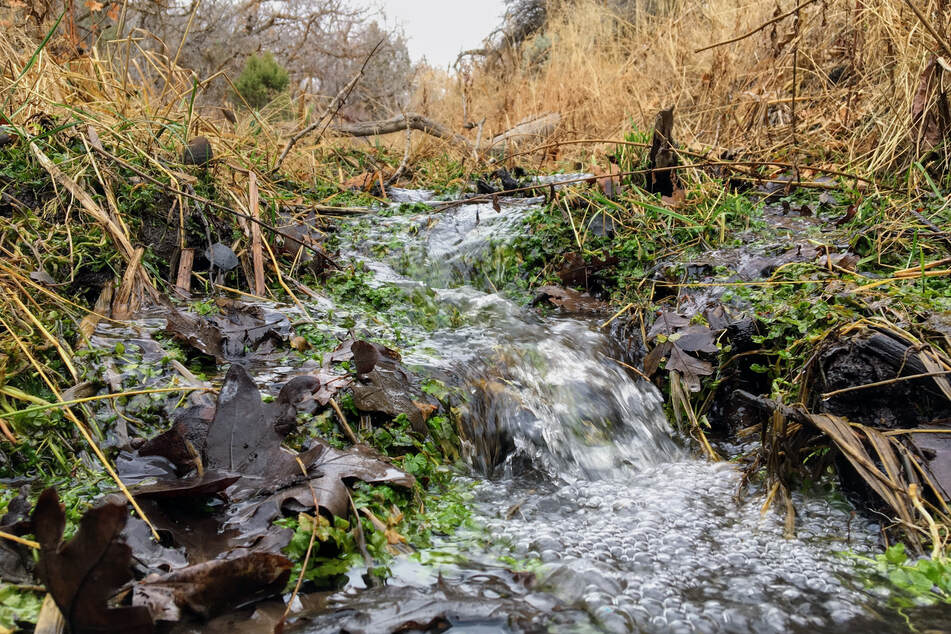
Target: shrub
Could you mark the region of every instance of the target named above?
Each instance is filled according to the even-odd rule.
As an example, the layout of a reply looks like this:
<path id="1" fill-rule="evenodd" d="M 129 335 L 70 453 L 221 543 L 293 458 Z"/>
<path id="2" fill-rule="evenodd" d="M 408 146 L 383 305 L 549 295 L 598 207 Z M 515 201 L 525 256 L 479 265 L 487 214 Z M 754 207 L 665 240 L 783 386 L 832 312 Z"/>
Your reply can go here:
<path id="1" fill-rule="evenodd" d="M 251 55 L 247 60 L 235 84 L 237 91 L 251 107 L 256 108 L 262 107 L 287 88 L 289 81 L 288 73 L 274 58 L 271 53 L 266 52 L 261 55 Z"/>

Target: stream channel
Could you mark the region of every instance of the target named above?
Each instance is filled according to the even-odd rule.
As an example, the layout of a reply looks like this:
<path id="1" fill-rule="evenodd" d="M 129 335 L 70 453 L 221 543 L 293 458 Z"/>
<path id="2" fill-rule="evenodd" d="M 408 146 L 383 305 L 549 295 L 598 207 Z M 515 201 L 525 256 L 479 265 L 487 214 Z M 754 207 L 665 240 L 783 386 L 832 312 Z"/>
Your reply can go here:
<path id="1" fill-rule="evenodd" d="M 333 593 L 301 597 L 293 632 L 423 631 L 438 616 L 456 633 L 521 632 L 743 632 L 888 631 L 902 623 L 886 607 L 886 597 L 865 590 L 855 558 L 844 552 L 870 556 L 879 551 L 878 526 L 834 494 L 795 495 L 796 536 L 784 538 L 784 514 L 772 509 L 761 515 L 765 493 L 754 485 L 739 496 L 740 469 L 729 461 L 713 462 L 699 455 L 667 423 L 660 391 L 615 362 L 624 352 L 592 321 L 539 313 L 496 294 L 484 268 L 471 265 L 493 257 L 494 249 L 524 229 L 524 218 L 540 199 L 503 200 L 500 212 L 490 204 L 462 204 L 434 214 L 417 207 L 410 213 L 370 215 L 349 221 L 355 226 L 341 231 L 340 263 L 367 267 L 371 284 L 390 284 L 431 298 L 457 316 L 454 326 L 415 333 L 416 343 L 401 350 L 406 366 L 462 386 L 471 393 L 464 451 L 471 472 L 458 476 L 470 491 L 476 529 L 463 529 L 428 548 L 390 562 L 391 575 L 382 588 L 367 588 L 359 568 L 350 573 L 348 586 Z M 249 367 L 263 392 L 274 394 L 298 367 Z M 395 190 L 393 201 L 430 203 L 430 192 Z M 307 306 L 316 317 L 335 309 L 329 300 Z M 534 562 L 534 574 L 512 572 L 513 562 Z M 100 341 L 110 339 L 109 327 L 100 327 Z"/>

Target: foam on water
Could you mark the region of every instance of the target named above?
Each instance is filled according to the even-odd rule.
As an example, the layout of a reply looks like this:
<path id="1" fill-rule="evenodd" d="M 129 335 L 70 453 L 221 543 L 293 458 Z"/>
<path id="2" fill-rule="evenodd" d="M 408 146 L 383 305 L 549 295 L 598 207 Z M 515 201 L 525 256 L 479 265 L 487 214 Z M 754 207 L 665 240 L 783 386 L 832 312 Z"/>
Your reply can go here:
<path id="1" fill-rule="evenodd" d="M 798 515 L 796 539 L 784 539 L 782 517 L 773 511 L 760 516 L 761 495 L 737 503 L 734 499 L 740 476 L 732 465 L 694 460 L 683 460 L 617 473 L 612 478 L 529 488 L 514 480 L 481 483 L 478 488 L 486 529 L 499 539 L 509 541 L 520 556 L 543 560 L 543 587 L 569 604 L 582 606 L 610 630 L 778 632 L 843 623 L 861 614 L 866 596 L 840 581 L 852 568 L 852 563 L 835 552 L 849 550 L 867 552 L 876 546 L 874 527 L 851 525 L 849 509 L 823 500 L 794 496 Z"/>

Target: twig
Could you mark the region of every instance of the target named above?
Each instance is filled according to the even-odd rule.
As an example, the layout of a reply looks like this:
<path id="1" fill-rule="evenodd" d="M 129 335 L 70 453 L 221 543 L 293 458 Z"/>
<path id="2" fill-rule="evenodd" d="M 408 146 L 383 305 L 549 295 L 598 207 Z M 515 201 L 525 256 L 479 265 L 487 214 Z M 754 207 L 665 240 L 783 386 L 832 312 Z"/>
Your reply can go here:
<path id="1" fill-rule="evenodd" d="M 815 2 L 817 0 L 805 0 L 793 9 L 766 22 L 742 35 L 694 50 L 694 53 L 699 53 L 710 49 L 740 41 L 749 37 L 771 25 L 799 12 L 803 8 Z"/>
<path id="2" fill-rule="evenodd" d="M 327 123 L 318 134 L 318 140 L 330 122 L 339 110 L 363 75 L 369 61 L 385 40 L 380 40 L 367 56 L 358 72 L 350 81 L 335 97 L 320 116 L 312 123 L 291 138 L 288 142 L 271 171 L 272 175 L 278 171 L 291 150 L 298 141 L 321 125 L 327 118 Z"/>
<path id="3" fill-rule="evenodd" d="M 940 47 L 944 50 L 945 54 L 951 56 L 951 45 L 949 45 L 931 24 L 911 0 L 904 0 L 905 2 L 914 13 L 925 28 L 933 36 Z"/>
<path id="4" fill-rule="evenodd" d="M 276 634 L 283 632 L 284 625 L 287 618 L 298 595 L 304 579 L 317 535 L 320 509 L 317 495 L 309 479 L 307 470 L 300 458 L 295 456 L 295 458 L 304 476 L 307 485 L 312 495 L 314 504 L 314 513 L 312 530 L 300 573 L 291 596 L 280 619 L 272 631 Z"/>
<path id="5" fill-rule="evenodd" d="M 359 444 L 359 440 L 347 422 L 346 418 L 341 409 L 334 399 L 330 398 L 329 402 L 336 413 L 340 421 L 345 434 L 351 442 L 355 445 Z"/>
<path id="6" fill-rule="evenodd" d="M 822 400 L 826 400 L 832 397 L 840 394 L 874 387 L 878 387 L 891 384 L 902 381 L 946 375 L 951 374 L 951 370 L 945 371 L 929 372 L 912 375 L 896 377 L 891 379 L 880 381 L 854 386 L 847 387 L 822 394 Z"/>

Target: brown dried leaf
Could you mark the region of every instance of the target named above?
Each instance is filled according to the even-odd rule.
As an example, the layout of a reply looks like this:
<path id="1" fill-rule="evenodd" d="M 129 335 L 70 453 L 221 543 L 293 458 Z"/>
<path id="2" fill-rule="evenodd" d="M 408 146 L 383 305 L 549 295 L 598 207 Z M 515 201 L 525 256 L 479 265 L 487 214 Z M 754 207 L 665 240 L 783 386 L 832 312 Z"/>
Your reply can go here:
<path id="1" fill-rule="evenodd" d="M 675 345 L 670 350 L 669 356 L 665 366 L 667 370 L 677 370 L 682 376 L 684 381 L 691 392 L 698 392 L 701 387 L 699 377 L 711 375 L 713 371 L 712 365 L 688 354 Z"/>
<path id="2" fill-rule="evenodd" d="M 206 618 L 252 600 L 261 599 L 281 592 L 289 577 L 293 563 L 284 556 L 269 553 L 258 552 L 237 558 L 210 561 L 194 565 L 162 576 L 151 575 L 134 587 L 133 605 L 146 607 L 156 621 L 179 621 L 183 609 Z"/>
<path id="3" fill-rule="evenodd" d="M 40 555 L 36 572 L 52 596 L 72 631 L 77 633 L 102 632 L 121 632 L 133 634 L 144 634 L 153 632 L 153 623 L 148 611 L 138 606 L 112 608 L 107 604 L 112 595 L 132 578 L 131 567 L 131 549 L 120 538 L 128 516 L 127 504 L 121 499 L 110 497 L 102 504 L 87 511 L 82 517 L 78 531 L 70 541 L 63 543 L 62 539 L 65 526 L 65 513 L 54 488 L 48 488 L 40 495 L 33 513 L 34 534 L 40 544 Z"/>

